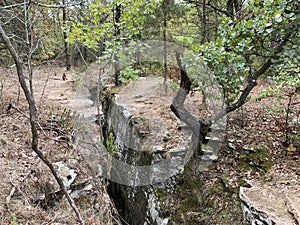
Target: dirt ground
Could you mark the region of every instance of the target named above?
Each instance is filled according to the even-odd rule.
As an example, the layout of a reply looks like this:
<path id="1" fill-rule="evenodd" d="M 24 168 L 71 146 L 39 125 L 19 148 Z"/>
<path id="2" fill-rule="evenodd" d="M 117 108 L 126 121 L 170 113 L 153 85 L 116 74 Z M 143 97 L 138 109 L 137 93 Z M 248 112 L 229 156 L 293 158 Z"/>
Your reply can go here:
<path id="1" fill-rule="evenodd" d="M 50 171 L 31 149 L 31 140 L 28 108 L 23 94 L 18 85 L 17 77 L 14 70 L 2 70 L 0 78 L 0 95 L 1 99 L 0 112 L 0 168 L 1 174 L 0 193 L 1 197 L 0 204 L 0 225 L 30 224 L 34 225 L 39 224 L 55 225 L 64 224 L 78 224 L 75 214 L 61 192 Z M 74 71 L 66 72 L 64 68 L 56 66 L 45 66 L 34 71 L 34 83 L 35 99 L 38 107 L 41 130 L 39 134 L 40 138 L 39 149 L 52 163 L 61 162 L 65 164 L 70 171 L 75 171 L 76 178 L 70 189 L 72 193 L 86 224 L 112 224 L 116 213 L 105 188 L 95 171 L 86 164 L 78 150 L 71 119 L 71 115 L 67 108 L 78 111 L 82 109 L 89 110 L 93 103 L 87 98 L 89 93 L 77 92 L 74 78 L 78 74 Z M 63 81 L 62 77 L 65 72 L 68 80 Z"/>
<path id="2" fill-rule="evenodd" d="M 2 70 L 0 74 L 0 166 L 1 175 L 0 192 L 1 197 L 0 204 L 0 224 L 6 225 L 29 224 L 46 224 L 50 225 L 69 224 L 77 224 L 76 217 L 64 197 L 63 199 L 55 181 L 47 168 L 32 151 L 30 145 L 31 139 L 27 105 L 21 90 L 17 84 L 17 78 L 14 70 Z M 40 130 L 40 149 L 51 162 L 65 162 L 70 169 L 74 169 L 77 174 L 73 190 L 81 190 L 91 184 L 92 188 L 75 200 L 87 224 L 113 224 L 116 214 L 113 206 L 105 190 L 105 184 L 101 185 L 101 180 L 90 166 L 85 163 L 77 147 L 76 139 L 69 120 L 70 115 L 65 108 L 92 114 L 96 111 L 89 97 L 89 93 L 77 83 L 79 74 L 75 71 L 66 72 L 63 68 L 55 66 L 44 66 L 36 70 L 34 78 L 35 96 L 38 107 L 40 123 L 46 129 Z M 229 151 L 227 147 L 221 150 L 218 163 L 213 167 L 215 171 L 213 177 L 217 177 L 221 174 L 229 174 L 228 183 L 234 188 L 239 187 L 239 177 L 245 177 L 249 180 L 257 181 L 267 177 L 254 168 L 243 171 L 237 171 L 236 167 L 239 162 L 239 156 L 243 151 L 243 147 L 247 145 L 266 145 L 270 153 L 268 160 L 274 164 L 267 176 L 277 176 L 281 183 L 289 186 L 288 179 L 300 181 L 299 163 L 300 159 L 298 148 L 285 147 L 281 144 L 284 138 L 285 116 L 283 106 L 287 104 L 287 99 L 279 99 L 272 97 L 258 102 L 252 99 L 242 108 L 230 114 L 227 119 L 226 139 L 235 142 L 235 149 Z M 254 91 L 258 97 L 260 90 L 269 85 L 262 81 Z M 299 112 L 299 96 L 294 101 L 293 109 Z M 207 180 L 207 185 L 215 186 L 215 179 Z M 295 126 L 295 135 L 299 135 L 299 121 Z M 165 109 L 170 118 L 170 124 L 176 119 Z M 52 120 L 53 116 L 58 117 L 63 123 Z M 62 77 L 65 72 L 67 80 L 63 82 Z M 169 129 L 178 129 L 173 124 Z M 136 96 L 141 99 L 144 96 Z M 158 90 L 149 90 L 153 92 Z"/>

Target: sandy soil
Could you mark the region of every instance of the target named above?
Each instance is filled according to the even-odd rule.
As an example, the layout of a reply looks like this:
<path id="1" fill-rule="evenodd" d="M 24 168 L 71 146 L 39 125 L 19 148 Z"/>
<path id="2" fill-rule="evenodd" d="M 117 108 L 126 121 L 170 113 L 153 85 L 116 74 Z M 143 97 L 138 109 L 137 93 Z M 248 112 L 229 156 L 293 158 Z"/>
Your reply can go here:
<path id="1" fill-rule="evenodd" d="M 0 224 L 6 225 L 19 224 L 50 224 L 54 225 L 65 224 L 78 224 L 74 213 L 61 193 L 59 188 L 48 168 L 42 163 L 31 149 L 31 141 L 28 109 L 23 95 L 19 88 L 15 71 L 2 70 L 0 78 L 1 99 L 0 112 L 0 168 L 1 174 L 0 193 L 1 197 L 0 204 Z M 78 149 L 70 115 L 68 110 L 85 111 L 87 116 L 94 113 L 96 109 L 92 107 L 93 103 L 88 97 L 88 90 L 78 91 L 76 84 L 78 74 L 74 71 L 67 72 L 62 68 L 55 66 L 45 66 L 34 70 L 34 85 L 35 97 L 38 108 L 41 128 L 39 148 L 52 163 L 61 162 L 67 165 L 68 171 L 74 170 L 77 175 L 72 188 L 72 193 L 80 193 L 74 198 L 87 224 L 112 224 L 114 217 L 112 204 L 96 173 L 84 161 Z M 68 76 L 66 81 L 61 80 L 64 73 Z M 8 110 L 10 102 L 14 106 Z"/>

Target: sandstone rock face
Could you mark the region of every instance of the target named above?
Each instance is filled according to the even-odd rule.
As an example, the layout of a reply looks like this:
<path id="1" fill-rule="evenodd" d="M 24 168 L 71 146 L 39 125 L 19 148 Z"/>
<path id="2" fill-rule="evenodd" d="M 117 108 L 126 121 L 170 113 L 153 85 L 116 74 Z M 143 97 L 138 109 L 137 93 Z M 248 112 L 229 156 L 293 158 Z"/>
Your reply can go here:
<path id="1" fill-rule="evenodd" d="M 115 156 L 116 160 L 112 162 L 113 168 L 120 168 L 110 171 L 110 177 L 112 181 L 132 186 L 137 186 L 161 183 L 176 174 L 179 170 L 183 168 L 187 154 L 187 150 L 190 138 L 190 133 L 188 129 L 183 128 L 179 130 L 175 128 L 178 120 L 174 114 L 170 111 L 170 107 L 175 91 L 168 88 L 168 94 L 165 93 L 163 87 L 163 78 L 149 77 L 151 78 L 143 78 L 139 81 L 128 85 L 119 90 L 120 91 L 111 98 L 108 110 L 103 109 L 106 116 L 106 128 L 107 132 L 112 132 L 118 147 L 118 152 Z M 192 105 L 192 101 L 188 102 Z M 111 135 L 107 133 L 106 136 Z"/>
<path id="2" fill-rule="evenodd" d="M 241 187 L 240 190 L 240 198 L 242 201 L 242 207 L 244 214 L 245 221 L 252 225 L 300 225 L 300 188 L 299 184 L 293 185 L 278 185 L 254 184 L 251 188 Z"/>
<path id="3" fill-rule="evenodd" d="M 160 198 L 156 197 L 153 191 L 149 186 L 151 184 L 154 188 L 159 187 L 171 188 L 175 183 L 174 175 L 181 172 L 192 154 L 192 148 L 190 148 L 191 132 L 188 126 L 178 119 L 170 110 L 170 106 L 176 93 L 172 88 L 168 88 L 166 93 L 163 82 L 165 81 L 160 77 L 146 77 L 135 83 L 131 83 L 114 93 L 113 90 L 107 93 L 108 107 L 103 107 L 105 117 L 106 137 L 113 136 L 118 147 L 117 151 L 110 165 L 113 169 L 109 171 L 109 176 L 110 180 L 109 191 L 113 197 L 116 205 L 119 211 L 128 224 L 135 225 L 146 224 L 155 224 L 160 225 L 167 224 L 168 218 L 161 217 L 159 206 Z M 216 143 L 222 142 L 222 136 L 218 138 L 213 134 L 218 134 L 227 126 L 215 123 L 211 130 L 207 145 L 203 149 L 204 153 L 202 157 L 201 165 L 204 169 L 212 162 L 217 160 L 217 153 L 212 145 Z M 196 115 L 199 113 L 199 97 L 194 95 L 186 99 L 185 105 L 190 111 Z M 133 189 L 127 188 L 125 185 L 133 187 Z"/>

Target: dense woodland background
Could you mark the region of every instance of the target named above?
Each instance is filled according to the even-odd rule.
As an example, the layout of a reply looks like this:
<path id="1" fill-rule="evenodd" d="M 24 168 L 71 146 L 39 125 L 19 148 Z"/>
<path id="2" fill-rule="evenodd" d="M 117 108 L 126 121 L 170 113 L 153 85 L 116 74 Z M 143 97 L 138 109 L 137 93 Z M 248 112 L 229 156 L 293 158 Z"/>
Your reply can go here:
<path id="1" fill-rule="evenodd" d="M 244 1 L 234 0 L 210 2 L 206 1 L 179 1 L 165 0 L 163 1 L 29 1 L 1 1 L 1 26 L 9 39 L 13 44 L 24 64 L 33 66 L 47 63 L 56 62 L 64 63 L 67 70 L 74 66 L 87 66 L 89 62 L 94 61 L 104 55 L 110 58 L 115 67 L 116 83 L 118 84 L 117 76 L 124 70 L 124 76 L 128 75 L 125 68 L 119 68 L 117 54 L 113 54 L 121 47 L 128 46 L 126 53 L 130 55 L 135 54 L 135 62 L 140 63 L 138 48 L 130 49 L 132 43 L 147 40 L 158 40 L 176 43 L 194 51 L 195 55 L 202 56 L 201 60 L 208 64 L 224 88 L 225 97 L 236 90 L 252 74 L 269 60 L 271 69 L 265 72 L 265 77 L 269 76 L 275 81 L 287 82 L 291 85 L 297 86 L 299 39 L 298 28 L 299 24 L 299 1 Z M 13 64 L 13 59 L 9 55 L 8 50 L 2 42 L 1 47 L 1 65 L 9 67 Z M 162 56 L 162 61 L 168 64 L 167 57 L 167 50 Z M 166 74 L 168 68 L 164 64 L 164 69 Z M 227 98 L 230 103 L 235 100 Z"/>

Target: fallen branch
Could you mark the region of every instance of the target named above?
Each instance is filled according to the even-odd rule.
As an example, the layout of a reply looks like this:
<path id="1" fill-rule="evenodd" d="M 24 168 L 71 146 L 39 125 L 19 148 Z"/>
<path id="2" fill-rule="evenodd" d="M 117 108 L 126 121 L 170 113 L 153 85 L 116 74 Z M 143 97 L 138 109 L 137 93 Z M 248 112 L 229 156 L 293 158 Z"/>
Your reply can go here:
<path id="1" fill-rule="evenodd" d="M 26 199 L 26 195 L 17 187 L 18 186 L 14 184 L 11 178 L 10 177 L 10 182 L 12 185 L 13 186 L 11 190 L 9 195 L 6 198 L 6 203 L 5 203 L 7 207 L 7 208 L 10 212 L 9 207 L 9 205 L 10 201 L 14 194 L 17 189 L 21 194 L 22 194 L 27 205 L 29 205 L 29 203 Z M 28 173 L 27 174 L 27 175 L 23 177 L 23 179 L 19 182 L 21 183 L 29 176 L 30 172 Z"/>
<path id="2" fill-rule="evenodd" d="M 46 87 L 49 80 L 49 74 L 48 74 L 43 87 L 42 92 L 40 99 L 40 105 L 41 105 L 43 97 L 45 93 Z"/>
<path id="3" fill-rule="evenodd" d="M 10 110 L 13 109 L 20 113 L 21 114 L 26 118 L 30 120 L 30 117 L 25 113 L 17 107 L 12 103 L 10 103 L 7 109 L 7 113 L 9 113 Z"/>

